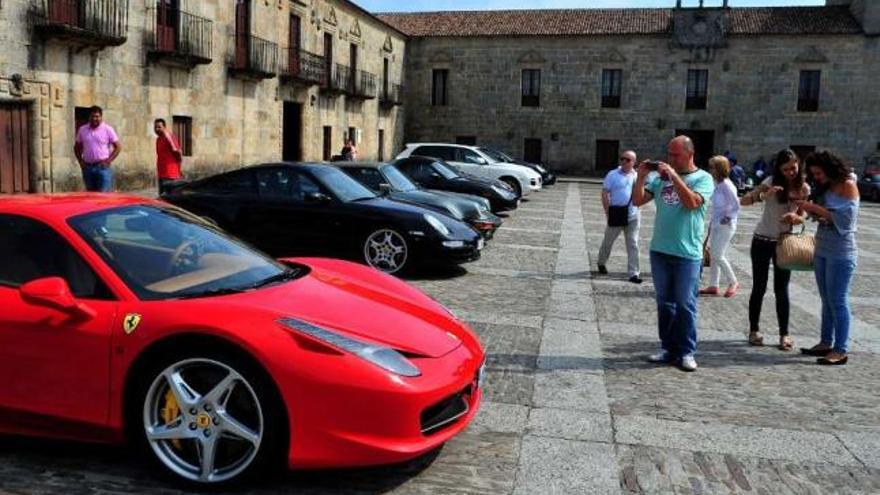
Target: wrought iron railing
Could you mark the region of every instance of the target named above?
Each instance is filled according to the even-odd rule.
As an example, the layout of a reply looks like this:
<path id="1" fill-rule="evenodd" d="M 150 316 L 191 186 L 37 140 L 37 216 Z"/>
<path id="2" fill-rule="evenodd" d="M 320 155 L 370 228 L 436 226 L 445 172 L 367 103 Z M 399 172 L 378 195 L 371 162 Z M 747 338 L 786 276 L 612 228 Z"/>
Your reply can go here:
<path id="1" fill-rule="evenodd" d="M 43 36 L 83 41 L 101 45 L 119 45 L 126 41 L 128 26 L 128 0 L 39 0 L 36 5 L 35 28 Z"/>
<path id="2" fill-rule="evenodd" d="M 379 94 L 380 103 L 386 106 L 401 105 L 403 102 L 403 86 L 388 81 L 384 81 Z"/>
<path id="3" fill-rule="evenodd" d="M 178 9 L 170 8 L 161 5 L 148 10 L 148 26 L 151 31 L 148 38 L 148 50 L 151 55 L 176 58 L 193 63 L 211 63 L 213 48 L 213 22 L 209 19 L 194 15 Z"/>
<path id="4" fill-rule="evenodd" d="M 235 34 L 233 38 L 233 56 L 231 66 L 232 71 L 238 74 L 262 78 L 274 77 L 277 73 L 278 61 L 278 46 L 274 43 L 250 34 Z"/>
<path id="5" fill-rule="evenodd" d="M 350 94 L 355 97 L 366 99 L 371 99 L 376 97 L 377 93 L 377 79 L 374 74 L 361 70 L 353 71 L 352 77 Z"/>
<path id="6" fill-rule="evenodd" d="M 352 70 L 347 66 L 342 64 L 336 63 L 330 67 L 330 72 L 327 76 L 322 88 L 332 93 L 346 93 L 350 91 L 352 87 Z"/>
<path id="7" fill-rule="evenodd" d="M 301 49 L 291 48 L 287 48 L 282 51 L 280 75 L 283 79 L 302 82 L 309 84 L 320 84 L 325 81 L 326 63 L 324 57 Z"/>

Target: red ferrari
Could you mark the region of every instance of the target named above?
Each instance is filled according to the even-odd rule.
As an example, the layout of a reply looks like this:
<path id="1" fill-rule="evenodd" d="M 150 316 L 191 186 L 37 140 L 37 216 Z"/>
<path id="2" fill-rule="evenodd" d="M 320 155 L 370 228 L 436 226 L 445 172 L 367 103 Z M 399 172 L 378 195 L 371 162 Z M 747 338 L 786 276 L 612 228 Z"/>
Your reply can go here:
<path id="1" fill-rule="evenodd" d="M 135 440 L 177 479 L 196 485 L 217 485 L 236 481 L 276 464 L 296 468 L 361 466 L 404 461 L 437 448 L 464 429 L 479 409 L 484 352 L 475 334 L 440 304 L 396 278 L 357 264 L 331 259 L 271 259 L 223 233 L 200 218 L 162 202 L 121 195 L 76 194 L 51 196 L 13 196 L 0 200 L 0 433 L 108 442 Z"/>

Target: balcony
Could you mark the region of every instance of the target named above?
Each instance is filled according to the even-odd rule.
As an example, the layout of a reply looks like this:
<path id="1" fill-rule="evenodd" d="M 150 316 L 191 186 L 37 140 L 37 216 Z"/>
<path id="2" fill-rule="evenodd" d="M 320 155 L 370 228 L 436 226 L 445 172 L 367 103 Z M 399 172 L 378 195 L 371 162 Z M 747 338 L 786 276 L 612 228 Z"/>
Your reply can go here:
<path id="1" fill-rule="evenodd" d="M 352 70 L 347 66 L 337 63 L 330 67 L 329 71 L 326 70 L 327 64 L 325 64 L 325 78 L 321 85 L 321 91 L 330 95 L 337 95 L 349 93 L 352 87 Z"/>
<path id="2" fill-rule="evenodd" d="M 126 42 L 128 25 L 128 0 L 38 0 L 34 13 L 34 28 L 37 35 L 44 39 L 55 39 L 78 45 L 103 47 L 120 45 Z"/>
<path id="3" fill-rule="evenodd" d="M 403 87 L 399 84 L 391 83 L 387 81 L 383 83 L 379 96 L 379 102 L 382 107 L 386 108 L 390 108 L 394 106 L 401 105 L 403 102 Z"/>
<path id="4" fill-rule="evenodd" d="M 248 34 L 238 34 L 233 36 L 233 53 L 229 69 L 230 76 L 250 80 L 259 80 L 272 78 L 277 75 L 278 57 L 277 45 L 267 40 Z"/>
<path id="5" fill-rule="evenodd" d="M 199 64 L 209 64 L 212 60 L 212 45 L 213 21 L 176 9 L 160 6 L 148 10 L 147 56 L 149 60 L 191 68 Z"/>
<path id="6" fill-rule="evenodd" d="M 282 53 L 280 75 L 281 81 L 285 83 L 294 83 L 308 86 L 323 84 L 326 78 L 326 63 L 324 57 L 301 49 L 285 48 Z"/>
<path id="7" fill-rule="evenodd" d="M 350 87 L 347 93 L 350 97 L 358 99 L 374 99 L 377 95 L 376 75 L 362 70 L 356 70 L 351 73 Z"/>

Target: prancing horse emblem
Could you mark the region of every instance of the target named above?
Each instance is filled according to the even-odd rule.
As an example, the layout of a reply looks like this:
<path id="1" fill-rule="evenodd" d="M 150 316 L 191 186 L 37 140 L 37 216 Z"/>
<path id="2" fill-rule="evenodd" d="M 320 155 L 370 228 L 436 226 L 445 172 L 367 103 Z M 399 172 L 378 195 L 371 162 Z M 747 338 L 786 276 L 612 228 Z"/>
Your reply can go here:
<path id="1" fill-rule="evenodd" d="M 130 313 L 125 316 L 123 323 L 123 329 L 126 334 L 130 334 L 134 332 L 138 326 L 142 319 L 142 315 L 135 313 Z"/>

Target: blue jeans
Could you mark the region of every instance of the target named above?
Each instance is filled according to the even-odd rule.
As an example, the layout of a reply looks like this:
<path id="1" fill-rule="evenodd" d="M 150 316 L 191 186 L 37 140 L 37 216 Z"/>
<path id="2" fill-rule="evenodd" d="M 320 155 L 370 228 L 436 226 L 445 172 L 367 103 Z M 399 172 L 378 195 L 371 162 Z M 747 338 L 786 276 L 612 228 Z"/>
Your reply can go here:
<path id="1" fill-rule="evenodd" d="M 650 260 L 658 310 L 658 329 L 662 348 L 676 358 L 695 354 L 697 345 L 697 301 L 702 261 L 689 259 L 651 251 Z"/>
<path id="2" fill-rule="evenodd" d="M 851 319 L 851 311 L 849 306 L 848 295 L 856 264 L 854 259 L 835 259 L 815 256 L 815 274 L 819 293 L 822 303 L 821 330 L 821 343 L 833 347 L 834 352 L 846 354 L 848 350 L 848 342 Z"/>
<path id="3" fill-rule="evenodd" d="M 112 170 L 109 166 L 105 167 L 100 164 L 87 164 L 82 168 L 83 180 L 87 191 L 108 192 L 112 190 L 112 178 L 113 174 Z"/>

